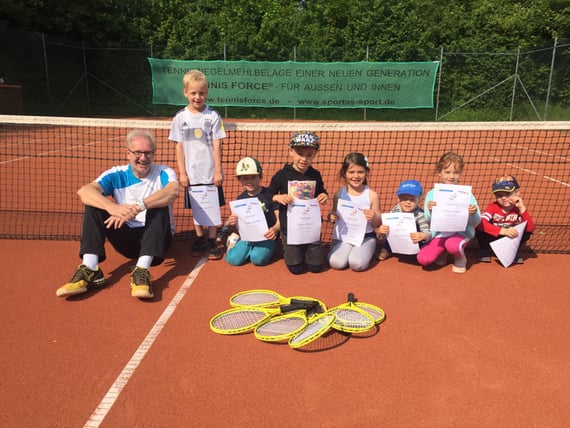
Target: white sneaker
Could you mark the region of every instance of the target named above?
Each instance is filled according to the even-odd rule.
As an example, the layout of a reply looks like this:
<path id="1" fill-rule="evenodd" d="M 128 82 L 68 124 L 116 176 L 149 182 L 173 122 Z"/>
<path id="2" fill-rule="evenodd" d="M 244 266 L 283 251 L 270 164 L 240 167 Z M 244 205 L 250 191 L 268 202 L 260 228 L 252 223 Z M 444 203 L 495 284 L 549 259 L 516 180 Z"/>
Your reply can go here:
<path id="1" fill-rule="evenodd" d="M 226 242 L 226 251 L 227 251 L 234 247 L 236 244 L 240 239 L 240 235 L 234 232 L 235 233 L 230 234 Z"/>
<path id="2" fill-rule="evenodd" d="M 466 266 L 467 262 L 465 254 L 461 256 L 457 257 L 454 258 L 454 263 L 452 269 L 453 272 L 458 273 L 465 273 L 466 271 Z"/>

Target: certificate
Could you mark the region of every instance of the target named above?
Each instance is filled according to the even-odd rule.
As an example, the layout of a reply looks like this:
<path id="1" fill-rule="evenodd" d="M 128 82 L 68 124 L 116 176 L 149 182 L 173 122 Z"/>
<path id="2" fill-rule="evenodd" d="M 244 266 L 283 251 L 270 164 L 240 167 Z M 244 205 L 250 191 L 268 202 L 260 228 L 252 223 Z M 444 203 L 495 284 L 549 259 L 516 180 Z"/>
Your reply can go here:
<path id="1" fill-rule="evenodd" d="M 192 210 L 193 219 L 195 224 L 203 226 L 216 226 L 221 224 L 221 218 L 218 195 L 218 188 L 214 185 L 203 185 L 201 186 L 190 186 L 187 190 Z"/>
<path id="2" fill-rule="evenodd" d="M 471 186 L 452 185 L 436 183 L 434 187 L 434 200 L 437 205 L 432 208 L 430 227 L 432 231 L 443 232 L 461 232 L 466 229 L 469 216 L 468 208 L 471 200 Z"/>
<path id="3" fill-rule="evenodd" d="M 413 242 L 410 236 L 411 233 L 417 232 L 417 228 L 414 215 L 413 213 L 404 213 L 398 212 L 394 213 L 382 213 L 382 224 L 390 227 L 387 236 L 388 243 L 392 252 L 398 254 L 402 254 L 411 255 L 419 253 L 419 244 Z"/>
<path id="4" fill-rule="evenodd" d="M 335 239 L 341 240 L 356 246 L 362 245 L 368 222 L 363 212 L 363 208 L 358 206 L 350 201 L 339 199 L 337 203 L 337 212 L 340 218 L 335 224 L 334 231 L 334 235 Z"/>
<path id="5" fill-rule="evenodd" d="M 252 197 L 229 202 L 232 213 L 238 217 L 238 231 L 242 240 L 252 242 L 257 242 L 267 240 L 267 239 L 264 235 L 268 230 L 267 222 L 260 202 L 258 198 Z"/>
<path id="6" fill-rule="evenodd" d="M 288 205 L 287 220 L 287 244 L 292 245 L 309 244 L 320 240 L 321 232 L 321 215 L 319 203 L 315 198 L 308 200 L 295 200 L 292 204 Z"/>
<path id="7" fill-rule="evenodd" d="M 527 222 L 526 221 L 518 225 L 514 226 L 518 230 L 518 235 L 516 238 L 512 238 L 505 236 L 490 243 L 490 246 L 501 263 L 505 267 L 509 267 L 514 262 L 517 255 L 521 240 L 525 230 Z"/>

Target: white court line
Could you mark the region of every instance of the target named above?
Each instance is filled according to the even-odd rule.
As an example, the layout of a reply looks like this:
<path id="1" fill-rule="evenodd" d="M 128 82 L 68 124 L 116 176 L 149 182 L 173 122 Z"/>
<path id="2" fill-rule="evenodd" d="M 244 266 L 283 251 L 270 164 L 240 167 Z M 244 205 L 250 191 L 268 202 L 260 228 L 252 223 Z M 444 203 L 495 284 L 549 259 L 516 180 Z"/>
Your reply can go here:
<path id="1" fill-rule="evenodd" d="M 536 172 L 507 162 L 505 164 L 513 168 L 515 168 L 533 175 L 539 176 L 540 175 Z M 542 178 L 555 183 L 560 184 L 567 187 L 570 187 L 570 183 L 567 183 L 545 175 L 542 175 Z M 502 160 L 497 158 L 490 157 L 488 158 L 494 161 L 501 162 L 502 162 Z"/>
<path id="2" fill-rule="evenodd" d="M 86 144 L 82 144 L 49 151 L 36 154 L 32 156 L 26 156 L 12 159 L 4 161 L 0 161 L 0 165 L 1 165 L 24 160 L 29 159 L 36 157 L 46 156 L 50 154 L 60 153 L 61 152 L 73 150 L 78 148 L 82 148 L 87 147 L 106 142 L 115 140 L 115 138 L 105 140 L 101 140 Z"/>
<path id="3" fill-rule="evenodd" d="M 513 147 L 526 150 L 532 153 L 535 153 L 548 156 L 558 160 L 568 161 L 569 160 L 567 157 L 555 155 L 548 152 L 546 152 L 539 150 L 531 149 L 525 146 L 515 145 L 517 144 L 511 144 Z"/>
<path id="4" fill-rule="evenodd" d="M 179 290 L 174 296 L 157 321 L 121 372 L 88 420 L 83 427 L 86 428 L 99 427 L 113 406 L 115 402 L 148 351 L 162 330 L 168 320 L 198 275 L 199 272 L 208 259 L 205 257 L 200 259 Z"/>

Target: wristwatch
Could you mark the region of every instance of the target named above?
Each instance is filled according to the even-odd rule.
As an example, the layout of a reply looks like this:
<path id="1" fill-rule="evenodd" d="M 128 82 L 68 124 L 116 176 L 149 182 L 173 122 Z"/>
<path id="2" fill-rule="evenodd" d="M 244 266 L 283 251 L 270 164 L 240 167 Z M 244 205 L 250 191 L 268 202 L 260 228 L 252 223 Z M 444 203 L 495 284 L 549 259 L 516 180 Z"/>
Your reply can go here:
<path id="1" fill-rule="evenodd" d="M 144 200 L 139 199 L 134 202 L 135 206 L 136 205 L 140 212 L 146 210 L 146 206 L 143 201 Z"/>

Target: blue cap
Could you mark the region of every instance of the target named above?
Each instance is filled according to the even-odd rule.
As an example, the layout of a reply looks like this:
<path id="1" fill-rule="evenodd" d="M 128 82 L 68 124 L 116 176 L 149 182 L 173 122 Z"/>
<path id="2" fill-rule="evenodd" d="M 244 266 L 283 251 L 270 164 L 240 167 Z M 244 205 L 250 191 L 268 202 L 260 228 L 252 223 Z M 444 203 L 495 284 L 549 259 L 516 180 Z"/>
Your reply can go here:
<path id="1" fill-rule="evenodd" d="M 414 180 L 407 180 L 400 183 L 399 187 L 396 193 L 397 196 L 404 195 L 421 196 L 423 192 L 422 186 L 418 181 Z"/>

